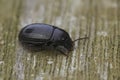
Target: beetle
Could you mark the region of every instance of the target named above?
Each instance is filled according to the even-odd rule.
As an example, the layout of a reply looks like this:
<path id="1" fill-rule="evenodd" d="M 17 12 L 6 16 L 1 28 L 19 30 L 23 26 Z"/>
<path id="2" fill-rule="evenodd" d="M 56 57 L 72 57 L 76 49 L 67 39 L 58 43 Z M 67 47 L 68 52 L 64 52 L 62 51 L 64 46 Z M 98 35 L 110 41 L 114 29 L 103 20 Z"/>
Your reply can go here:
<path id="1" fill-rule="evenodd" d="M 68 53 L 73 50 L 74 46 L 74 42 L 81 39 L 85 39 L 88 37 L 82 38 L 80 38 L 73 41 L 72 40 L 69 35 L 66 31 L 62 29 L 52 25 L 41 23 L 33 23 L 28 25 L 27 25 L 23 28 L 21 30 L 19 34 L 19 42 L 24 46 L 31 49 L 31 50 L 35 51 L 50 50 L 55 50 L 59 51 L 59 52 L 64 54 L 64 55 L 68 56 Z"/>

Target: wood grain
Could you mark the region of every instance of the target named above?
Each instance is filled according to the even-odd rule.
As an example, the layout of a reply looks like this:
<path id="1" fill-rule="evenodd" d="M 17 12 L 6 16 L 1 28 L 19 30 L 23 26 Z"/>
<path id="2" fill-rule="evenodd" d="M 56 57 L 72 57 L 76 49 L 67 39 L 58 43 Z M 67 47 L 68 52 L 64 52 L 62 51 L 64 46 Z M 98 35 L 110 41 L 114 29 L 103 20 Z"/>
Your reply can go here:
<path id="1" fill-rule="evenodd" d="M 0 0 L 0 80 L 120 80 L 120 1 L 118 0 L 8 0 Z M 33 23 L 45 23 L 57 26 L 61 28 L 66 30 L 69 33 L 73 40 L 78 39 L 76 38 L 82 37 L 89 36 L 89 39 L 83 40 L 81 40 L 75 43 L 75 50 L 70 53 L 68 58 L 65 56 L 55 51 L 51 52 L 46 51 L 42 52 L 32 53 L 34 52 L 29 52 L 23 49 L 20 45 L 18 41 L 18 36 L 20 29 L 24 27 L 26 25 Z"/>

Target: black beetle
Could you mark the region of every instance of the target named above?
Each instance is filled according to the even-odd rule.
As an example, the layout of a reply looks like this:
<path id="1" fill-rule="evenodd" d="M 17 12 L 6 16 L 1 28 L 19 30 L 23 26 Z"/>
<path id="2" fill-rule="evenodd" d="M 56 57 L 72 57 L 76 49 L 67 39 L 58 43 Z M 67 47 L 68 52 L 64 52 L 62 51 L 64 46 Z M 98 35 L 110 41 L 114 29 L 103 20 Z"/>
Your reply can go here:
<path id="1" fill-rule="evenodd" d="M 54 26 L 48 24 L 40 23 L 32 23 L 34 24 L 30 24 L 26 26 L 23 28 L 22 29 L 19 34 L 19 42 L 23 45 L 28 48 L 32 48 L 30 49 L 37 51 L 44 50 L 48 50 L 46 49 L 50 50 L 54 49 L 66 55 L 68 55 L 69 52 L 73 50 L 74 46 L 74 42 L 78 40 L 87 38 L 88 37 L 82 38 L 77 39 L 73 41 L 72 41 L 68 33 L 64 30 Z"/>

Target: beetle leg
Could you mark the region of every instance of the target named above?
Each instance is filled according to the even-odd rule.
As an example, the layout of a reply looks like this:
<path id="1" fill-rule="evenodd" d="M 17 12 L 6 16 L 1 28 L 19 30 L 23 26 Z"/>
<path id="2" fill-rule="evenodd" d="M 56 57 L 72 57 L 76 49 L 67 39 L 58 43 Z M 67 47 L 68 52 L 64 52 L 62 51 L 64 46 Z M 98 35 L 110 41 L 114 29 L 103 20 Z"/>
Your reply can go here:
<path id="1" fill-rule="evenodd" d="M 65 55 L 68 56 L 68 50 L 63 46 L 58 46 L 57 45 L 56 50 Z"/>

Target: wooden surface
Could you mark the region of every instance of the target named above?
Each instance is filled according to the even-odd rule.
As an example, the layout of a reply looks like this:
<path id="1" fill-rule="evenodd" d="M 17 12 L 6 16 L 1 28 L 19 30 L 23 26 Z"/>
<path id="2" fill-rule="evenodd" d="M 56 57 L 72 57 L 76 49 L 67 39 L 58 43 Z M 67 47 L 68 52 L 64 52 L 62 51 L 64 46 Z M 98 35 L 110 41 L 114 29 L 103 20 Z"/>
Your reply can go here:
<path id="1" fill-rule="evenodd" d="M 120 80 L 120 0 L 0 0 L 0 80 Z M 21 28 L 28 24 L 33 23 L 35 22 L 41 23 L 45 23 L 57 26 L 64 29 L 69 33 L 73 40 L 79 37 L 89 36 L 89 39 L 76 42 L 74 51 L 70 53 L 68 58 L 62 54 L 58 54 L 58 52 L 42 52 L 34 53 L 25 51 L 19 44 L 18 41 L 18 34 Z"/>

